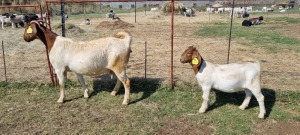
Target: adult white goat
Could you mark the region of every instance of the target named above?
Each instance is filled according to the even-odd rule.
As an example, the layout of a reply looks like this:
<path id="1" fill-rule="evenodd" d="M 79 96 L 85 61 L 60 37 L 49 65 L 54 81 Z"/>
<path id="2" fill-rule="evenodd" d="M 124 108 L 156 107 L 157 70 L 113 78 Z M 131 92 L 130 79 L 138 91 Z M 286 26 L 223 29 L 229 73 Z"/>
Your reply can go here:
<path id="1" fill-rule="evenodd" d="M 10 18 L 8 18 L 5 16 L 0 16 L 0 21 L 2 29 L 4 29 L 4 23 L 9 23 L 10 22 Z"/>
<path id="2" fill-rule="evenodd" d="M 195 47 L 191 46 L 182 53 L 181 58 L 181 63 L 190 63 L 196 75 L 197 80 L 201 87 L 202 87 L 203 95 L 202 94 L 203 101 L 202 105 L 198 112 L 202 113 L 205 112 L 208 107 L 209 93 L 210 95 L 211 87 L 221 91 L 230 93 L 239 91 L 245 89 L 246 96 L 242 104 L 239 108 L 243 110 L 247 107 L 250 101 L 252 94 L 255 96 L 259 104 L 260 109 L 259 118 L 263 118 L 266 112 L 264 102 L 264 97 L 261 92 L 260 79 L 260 65 L 258 61 L 249 59 L 241 63 L 235 63 L 224 65 L 220 65 L 214 64 L 204 60 L 203 59 L 198 51 Z"/>
<path id="3" fill-rule="evenodd" d="M 123 83 L 125 90 L 124 100 L 122 104 L 128 104 L 130 99 L 130 81 L 127 77 L 126 72 L 126 66 L 128 62 L 131 51 L 131 37 L 129 33 L 125 32 L 119 32 L 113 37 L 102 38 L 86 42 L 76 42 L 71 39 L 59 36 L 51 31 L 43 25 L 36 21 L 31 21 L 25 28 L 24 35 L 24 39 L 27 43 L 37 39 L 41 40 L 49 50 L 49 58 L 51 63 L 54 68 L 58 78 L 61 92 L 60 97 L 57 102 L 62 103 L 64 100 L 64 84 L 66 77 L 66 72 L 71 71 L 75 72 L 80 82 L 84 89 L 84 97 L 88 99 L 88 90 L 84 80 L 83 75 L 99 75 L 113 71 L 118 79 L 116 85 L 112 91 L 111 95 L 116 95 L 121 85 L 121 81 Z"/>

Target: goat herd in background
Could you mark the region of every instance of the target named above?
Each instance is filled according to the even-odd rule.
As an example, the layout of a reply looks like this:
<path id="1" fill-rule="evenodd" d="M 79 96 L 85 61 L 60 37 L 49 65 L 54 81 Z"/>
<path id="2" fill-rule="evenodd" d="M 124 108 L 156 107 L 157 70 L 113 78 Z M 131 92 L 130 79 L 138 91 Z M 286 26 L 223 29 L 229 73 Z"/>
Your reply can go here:
<path id="1" fill-rule="evenodd" d="M 4 23 L 12 23 L 12 27 L 14 28 L 18 25 L 25 27 L 23 38 L 27 43 L 37 39 L 41 40 L 49 50 L 49 58 L 51 63 L 58 78 L 60 87 L 60 98 L 56 101 L 63 104 L 65 96 L 64 84 L 66 80 L 66 73 L 69 71 L 76 73 L 78 79 L 83 88 L 85 98 L 89 98 L 89 91 L 82 75 L 92 75 L 111 74 L 117 76 L 117 81 L 116 85 L 111 93 L 114 97 L 123 83 L 125 91 L 124 98 L 122 104 L 126 105 L 130 103 L 130 81 L 126 74 L 126 69 L 129 59 L 131 51 L 131 37 L 130 33 L 123 31 L 117 33 L 111 37 L 102 38 L 90 41 L 80 42 L 76 42 L 69 38 L 63 37 L 58 35 L 43 25 L 42 19 L 46 17 L 46 13 L 41 16 L 38 14 L 15 15 L 6 13 L 2 15 L 0 19 L 2 24 L 2 29 Z M 197 80 L 203 91 L 203 102 L 199 111 L 201 113 L 205 112 L 208 107 L 209 94 L 212 88 L 230 93 L 244 90 L 246 94 L 245 98 L 242 104 L 239 108 L 243 110 L 247 107 L 250 101 L 252 94 L 255 96 L 259 104 L 260 112 L 258 116 L 260 118 L 264 118 L 266 112 L 264 104 L 264 97 L 261 92 L 260 77 L 260 65 L 258 61 L 253 59 L 247 59 L 239 63 L 235 63 L 223 65 L 214 64 L 204 60 L 196 48 L 190 45 L 183 53 L 180 60 L 181 63 L 188 63 L 191 65 Z M 260 24 L 264 18 L 260 17 L 243 21 L 243 26 L 248 26 Z M 184 8 L 185 16 L 193 16 L 195 12 L 191 9 Z M 116 17 L 113 11 L 106 15 L 109 18 L 115 19 Z"/>
<path id="2" fill-rule="evenodd" d="M 4 24 L 11 24 L 13 29 L 19 26 L 23 27 L 32 20 L 42 20 L 46 21 L 46 13 L 42 14 L 43 15 L 31 13 L 27 14 L 23 14 L 17 15 L 19 14 L 4 13 L 0 18 L 0 22 L 3 30 L 4 28 Z M 231 8 L 214 8 L 208 7 L 205 11 L 212 13 L 229 13 L 231 18 L 231 16 L 239 18 L 243 17 L 244 18 L 248 18 L 249 16 L 249 12 L 253 11 L 251 6 L 249 7 L 239 7 L 233 8 L 233 12 Z M 242 22 L 242 26 L 248 26 L 257 25 L 261 24 L 263 20 L 263 16 L 259 16 L 261 17 L 247 19 Z M 183 16 L 187 17 L 191 17 L 195 16 L 195 12 L 196 10 L 192 8 L 183 7 L 181 12 Z M 111 9 L 110 12 L 106 14 L 106 18 L 110 18 L 120 20 L 120 18 L 116 16 L 115 12 Z M 157 11 L 160 9 L 156 8 L 151 8 L 151 11 Z M 65 19 L 67 19 L 69 15 L 65 14 L 64 15 Z M 90 24 L 90 20 L 88 18 L 88 24 Z"/>
<path id="3" fill-rule="evenodd" d="M 42 20 L 46 21 L 46 16 L 47 14 L 45 13 L 41 15 L 42 14 L 27 13 L 29 14 L 18 14 L 4 13 L 4 15 L 3 13 L 1 17 L 0 15 L 0 22 L 3 30 L 4 28 L 4 24 L 11 24 L 13 29 L 14 28 L 21 26 L 19 27 L 25 27 L 26 24 L 33 20 Z M 67 14 L 64 14 L 65 19 L 69 18 Z"/>
<path id="4" fill-rule="evenodd" d="M 243 18 L 247 18 L 251 15 L 248 13 L 252 12 L 252 6 L 248 6 L 250 7 L 237 7 L 233 8 L 229 7 L 223 8 L 217 8 L 207 7 L 206 12 L 213 13 L 227 13 L 231 16 L 229 17 Z M 243 26 L 249 27 L 250 26 L 262 24 L 263 20 L 263 16 L 259 16 L 261 17 L 251 18 L 243 20 L 242 25 Z"/>

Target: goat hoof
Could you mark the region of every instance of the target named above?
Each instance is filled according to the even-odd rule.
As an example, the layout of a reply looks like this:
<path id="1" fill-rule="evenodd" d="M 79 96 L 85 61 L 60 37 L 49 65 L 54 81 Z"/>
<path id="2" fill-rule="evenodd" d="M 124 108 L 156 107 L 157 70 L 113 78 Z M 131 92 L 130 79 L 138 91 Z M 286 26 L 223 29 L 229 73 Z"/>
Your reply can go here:
<path id="1" fill-rule="evenodd" d="M 57 104 L 58 103 L 62 104 L 63 102 L 63 100 L 57 100 Z"/>
<path id="2" fill-rule="evenodd" d="M 112 91 L 111 94 L 112 96 L 116 96 L 116 92 L 114 91 Z"/>
<path id="3" fill-rule="evenodd" d="M 199 113 L 205 113 L 205 110 L 201 109 L 200 108 Z"/>
<path id="4" fill-rule="evenodd" d="M 89 96 L 88 89 L 84 90 L 84 98 L 89 98 Z"/>
<path id="5" fill-rule="evenodd" d="M 246 107 L 242 106 L 240 106 L 239 109 L 244 110 L 245 110 Z"/>
<path id="6" fill-rule="evenodd" d="M 264 119 L 264 115 L 266 114 L 259 114 L 258 118 Z"/>
<path id="7" fill-rule="evenodd" d="M 84 94 L 84 98 L 87 98 L 85 99 L 89 98 L 89 95 L 88 94 Z"/>
<path id="8" fill-rule="evenodd" d="M 128 105 L 129 104 L 129 100 L 125 100 L 127 101 L 123 101 L 122 105 Z"/>

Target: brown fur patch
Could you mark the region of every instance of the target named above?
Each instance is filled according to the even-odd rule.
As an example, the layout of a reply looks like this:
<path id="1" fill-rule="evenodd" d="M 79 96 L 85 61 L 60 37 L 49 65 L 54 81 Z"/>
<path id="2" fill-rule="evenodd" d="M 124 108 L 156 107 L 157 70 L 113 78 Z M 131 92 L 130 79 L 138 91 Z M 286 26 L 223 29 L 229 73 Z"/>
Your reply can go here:
<path id="1" fill-rule="evenodd" d="M 116 34 L 114 36 L 115 38 L 124 39 L 125 37 L 125 35 L 122 35 L 118 34 L 120 35 Z"/>

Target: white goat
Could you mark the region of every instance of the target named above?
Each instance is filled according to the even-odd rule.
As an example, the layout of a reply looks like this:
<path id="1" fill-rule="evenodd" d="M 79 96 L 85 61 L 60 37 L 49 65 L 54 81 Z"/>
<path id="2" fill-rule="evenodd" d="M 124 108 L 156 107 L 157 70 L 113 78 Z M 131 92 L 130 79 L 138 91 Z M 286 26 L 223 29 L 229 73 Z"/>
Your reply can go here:
<path id="1" fill-rule="evenodd" d="M 242 104 L 239 108 L 243 110 L 247 107 L 250 101 L 252 94 L 255 96 L 259 104 L 260 109 L 259 118 L 263 118 L 266 112 L 264 102 L 264 97 L 261 92 L 260 79 L 260 65 L 258 61 L 254 60 L 247 60 L 241 63 L 235 63 L 224 65 L 219 65 L 211 63 L 207 61 L 203 60 L 201 56 L 196 48 L 192 46 L 185 50 L 181 56 L 180 62 L 185 63 L 190 63 L 196 75 L 197 80 L 201 87 L 202 87 L 203 95 L 202 94 L 203 102 L 201 107 L 199 110 L 200 114 L 206 111 L 208 107 L 209 93 L 210 95 L 211 87 L 221 91 L 230 93 L 239 91 L 245 89 L 246 96 Z"/>
<path id="2" fill-rule="evenodd" d="M 0 21 L 2 29 L 4 29 L 4 23 L 11 23 L 11 19 L 9 15 L 3 15 L 5 16 L 0 16 Z"/>
<path id="3" fill-rule="evenodd" d="M 206 12 L 213 13 L 214 12 L 214 8 L 210 7 L 207 7 L 206 10 Z"/>
<path id="4" fill-rule="evenodd" d="M 31 21 L 25 28 L 24 35 L 24 39 L 26 42 L 30 42 L 36 39 L 39 39 L 45 44 L 49 51 L 49 58 L 51 63 L 54 68 L 58 78 L 60 87 L 61 93 L 60 97 L 57 102 L 62 103 L 64 100 L 64 84 L 66 77 L 66 72 L 71 71 L 75 72 L 80 82 L 84 89 L 84 97 L 88 99 L 88 90 L 86 85 L 84 81 L 83 75 L 99 75 L 113 71 L 118 78 L 117 83 L 112 92 L 111 95 L 116 95 L 121 85 L 121 81 L 123 83 L 125 90 L 124 100 L 122 104 L 128 104 L 130 96 L 130 81 L 127 77 L 126 72 L 126 66 L 129 60 L 131 49 L 130 47 L 131 43 L 131 36 L 126 32 L 119 32 L 113 37 L 101 38 L 96 40 L 85 42 L 76 42 L 71 39 L 59 36 L 51 31 L 43 25 L 36 21 Z"/>
<path id="5" fill-rule="evenodd" d="M 151 7 L 150 12 L 158 12 L 160 10 L 157 8 L 152 8 Z"/>

